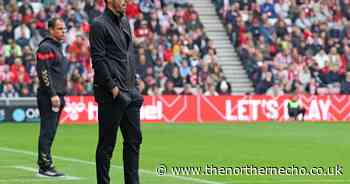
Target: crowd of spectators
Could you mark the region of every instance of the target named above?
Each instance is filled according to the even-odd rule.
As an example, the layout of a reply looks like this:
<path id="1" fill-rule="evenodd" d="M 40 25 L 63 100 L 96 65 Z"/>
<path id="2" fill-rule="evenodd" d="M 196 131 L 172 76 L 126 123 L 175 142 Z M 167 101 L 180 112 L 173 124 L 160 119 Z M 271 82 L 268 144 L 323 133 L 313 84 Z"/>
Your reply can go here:
<path id="1" fill-rule="evenodd" d="M 129 0 L 126 13 L 132 29 L 134 41 L 137 72 L 142 80 L 140 82 L 140 89 L 144 95 L 171 95 L 184 94 L 189 95 L 201 93 L 207 95 L 231 94 L 231 89 L 217 61 L 216 52 L 212 42 L 206 35 L 197 13 L 192 6 L 185 0 Z M 89 50 L 88 34 L 89 30 L 89 23 L 103 12 L 105 7 L 103 0 L 27 0 L 20 1 L 12 0 L 0 0 L 0 97 L 18 97 L 35 96 L 38 85 L 38 79 L 35 67 L 36 63 L 35 52 L 40 42 L 47 34 L 46 22 L 50 18 L 56 16 L 62 17 L 67 27 L 67 35 L 63 47 L 63 51 L 68 61 L 67 70 L 67 89 L 68 95 L 92 95 L 93 72 Z"/>
<path id="2" fill-rule="evenodd" d="M 288 93 L 317 94 L 350 94 L 350 0 L 212 0 L 216 7 L 217 12 L 221 18 L 227 29 L 230 38 L 248 74 L 254 85 L 256 94 L 262 94 L 279 95 Z"/>

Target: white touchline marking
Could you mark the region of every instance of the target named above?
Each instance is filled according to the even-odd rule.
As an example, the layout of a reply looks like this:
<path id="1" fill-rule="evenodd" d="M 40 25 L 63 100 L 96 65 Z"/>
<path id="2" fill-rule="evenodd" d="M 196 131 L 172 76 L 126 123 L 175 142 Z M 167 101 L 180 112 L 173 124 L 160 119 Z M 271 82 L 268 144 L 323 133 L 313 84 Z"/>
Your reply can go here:
<path id="1" fill-rule="evenodd" d="M 168 177 L 175 178 L 181 180 L 190 181 L 203 184 L 225 184 L 221 182 L 212 181 L 201 179 L 194 178 L 190 177 L 179 176 L 169 175 L 165 175 L 161 177 Z M 90 165 L 95 165 L 95 162 L 82 160 L 73 158 L 58 156 L 53 156 L 53 158 L 64 161 L 68 161 L 72 162 L 85 164 Z M 17 153 L 25 155 L 36 156 L 37 154 L 38 153 L 23 150 L 15 149 L 4 147 L 0 147 L 0 151 L 4 151 L 13 153 Z M 151 170 L 140 169 L 141 174 L 142 173 L 156 176 L 156 172 L 150 171 Z M 120 169 L 123 169 L 123 167 L 116 165 L 112 165 L 110 166 L 116 168 Z"/>
<path id="2" fill-rule="evenodd" d="M 284 183 L 350 183 L 350 180 L 344 179 L 336 179 L 330 180 L 332 179 L 319 180 L 313 179 L 315 180 L 303 180 L 299 179 L 291 180 L 268 180 L 246 181 L 239 181 L 221 182 L 211 181 L 207 180 L 181 176 L 167 175 L 163 175 L 165 176 L 158 176 L 161 177 L 170 177 L 175 178 L 181 180 L 192 181 L 197 183 L 210 184 L 243 184 L 247 183 L 252 184 L 260 184 L 279 183 L 277 184 Z M 90 165 L 95 165 L 95 162 L 88 161 L 77 159 L 65 157 L 57 156 L 53 156 L 53 158 L 64 161 L 68 161 L 78 163 Z M 31 152 L 23 150 L 14 149 L 2 147 L 0 147 L 0 151 L 3 151 L 15 153 L 19 153 L 25 155 L 35 156 L 38 155 L 34 152 Z M 156 173 L 149 170 L 141 169 L 140 168 L 140 172 L 145 174 L 156 175 Z M 0 184 L 1 182 L 5 183 L 7 181 L 23 181 L 21 180 L 1 180 L 0 178 Z M 111 165 L 111 167 L 117 168 L 119 169 L 123 169 L 123 167 L 115 165 Z M 35 181 L 40 181 L 38 180 L 32 180 Z M 53 181 L 51 180 L 46 180 L 49 181 Z"/>
<path id="3" fill-rule="evenodd" d="M 53 177 L 49 177 L 38 175 L 41 177 L 55 179 L 73 180 L 81 180 L 82 178 L 74 176 L 69 176 Z M 35 173 L 38 172 L 38 169 L 33 168 L 29 167 L 21 166 L 14 166 L 14 168 L 23 170 L 30 171 Z"/>
<path id="4" fill-rule="evenodd" d="M 6 183 L 4 184 L 13 183 L 17 184 L 20 183 L 29 183 L 29 182 L 31 183 L 36 182 L 34 183 L 41 182 L 46 182 L 44 183 L 51 182 L 57 182 L 57 180 L 49 179 L 33 179 L 27 178 L 29 179 L 0 179 L 0 183 Z"/>

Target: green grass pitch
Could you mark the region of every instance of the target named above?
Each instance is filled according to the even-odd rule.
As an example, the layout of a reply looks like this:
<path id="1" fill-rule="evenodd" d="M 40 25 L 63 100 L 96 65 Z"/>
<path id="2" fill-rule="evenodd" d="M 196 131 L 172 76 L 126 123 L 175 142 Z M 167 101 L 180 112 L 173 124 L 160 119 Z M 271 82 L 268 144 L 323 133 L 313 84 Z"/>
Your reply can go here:
<path id="1" fill-rule="evenodd" d="M 143 135 L 142 150 L 140 164 L 141 169 L 140 174 L 142 184 L 263 184 L 304 184 L 308 183 L 325 184 L 350 183 L 350 123 L 280 123 L 272 122 L 270 123 L 208 124 L 146 124 L 142 125 Z M 20 124 L 2 123 L 0 127 L 0 184 L 96 184 L 94 158 L 97 136 L 97 125 L 60 125 L 53 148 L 55 166 L 70 177 L 53 179 L 36 176 L 36 158 L 39 124 L 33 123 Z M 198 166 L 213 165 L 219 167 L 231 167 L 251 165 L 258 166 L 266 166 L 287 167 L 293 165 L 299 167 L 330 167 L 338 164 L 343 166 L 343 176 L 242 176 L 222 175 L 210 176 L 206 175 L 156 176 L 156 168 L 161 164 L 165 164 L 169 168 L 173 166 Z M 113 184 L 123 184 L 121 154 L 122 142 L 121 133 L 119 132 L 117 144 L 112 162 L 111 176 Z"/>

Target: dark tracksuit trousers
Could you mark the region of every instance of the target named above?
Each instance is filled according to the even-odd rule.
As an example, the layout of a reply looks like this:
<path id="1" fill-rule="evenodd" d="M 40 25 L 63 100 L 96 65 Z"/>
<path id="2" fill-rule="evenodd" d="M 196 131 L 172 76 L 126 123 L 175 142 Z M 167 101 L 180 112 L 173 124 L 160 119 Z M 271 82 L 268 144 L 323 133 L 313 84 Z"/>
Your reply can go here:
<path id="1" fill-rule="evenodd" d="M 138 96 L 136 91 L 132 91 L 128 92 L 123 92 L 116 97 L 112 103 L 98 103 L 99 134 L 99 138 L 96 153 L 97 184 L 110 184 L 109 170 L 110 168 L 110 163 L 116 143 L 117 133 L 119 126 L 124 140 L 123 145 L 123 155 L 124 177 L 125 184 L 139 184 L 139 176 L 138 172 L 139 164 L 139 155 L 140 145 L 142 141 L 142 137 L 140 127 L 140 108 L 143 102 Z M 130 101 L 126 101 L 124 97 L 128 97 Z"/>
<path id="2" fill-rule="evenodd" d="M 37 102 L 40 114 L 40 130 L 38 150 L 38 160 L 37 162 L 40 168 L 45 170 L 53 166 L 53 163 L 51 153 L 51 149 L 56 133 L 59 122 L 59 118 L 65 104 L 64 97 L 59 95 L 61 104 L 60 108 L 58 112 L 55 112 L 52 110 L 51 101 L 50 97 L 46 94 L 45 94 L 38 92 L 37 98 Z"/>

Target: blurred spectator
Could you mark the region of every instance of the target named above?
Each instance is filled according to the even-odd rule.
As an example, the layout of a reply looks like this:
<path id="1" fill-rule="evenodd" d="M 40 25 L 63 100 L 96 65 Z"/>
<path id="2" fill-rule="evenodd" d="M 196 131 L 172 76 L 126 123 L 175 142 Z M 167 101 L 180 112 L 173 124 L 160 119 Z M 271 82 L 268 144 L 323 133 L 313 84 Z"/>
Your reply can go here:
<path id="1" fill-rule="evenodd" d="M 152 0 L 139 0 L 140 8 L 143 13 L 148 13 L 154 8 L 154 4 L 153 4 Z"/>
<path id="2" fill-rule="evenodd" d="M 193 91 L 190 84 L 186 84 L 184 87 L 183 91 L 179 94 L 183 95 L 194 95 Z"/>
<path id="3" fill-rule="evenodd" d="M 22 55 L 22 50 L 20 46 L 20 45 L 17 44 L 14 40 L 10 40 L 8 44 L 4 46 L 4 56 L 9 59 L 10 58 L 14 61 L 15 58 L 23 56 Z M 8 64 L 14 63 L 12 62 L 8 62 Z"/>
<path id="4" fill-rule="evenodd" d="M 27 25 L 24 23 L 22 23 L 22 24 L 15 28 L 14 31 L 14 38 L 16 41 L 21 38 L 23 38 L 29 40 L 31 37 L 31 32 Z"/>
<path id="5" fill-rule="evenodd" d="M 179 71 L 179 70 L 176 66 L 175 68 L 174 66 L 172 74 L 169 79 L 169 80 L 173 82 L 175 87 L 183 87 L 184 83 L 183 85 L 184 79 L 180 76 Z"/>
<path id="6" fill-rule="evenodd" d="M 215 90 L 215 86 L 211 84 L 208 84 L 207 91 L 203 94 L 206 96 L 219 96 L 219 95 Z"/>
<path id="7" fill-rule="evenodd" d="M 172 81 L 168 80 L 165 85 L 165 87 L 163 91 L 162 90 L 162 95 L 177 95 L 177 94 L 174 88 L 174 83 Z"/>
<path id="8" fill-rule="evenodd" d="M 14 34 L 12 24 L 8 23 L 4 23 L 6 24 L 6 27 L 4 31 L 0 32 L 1 35 L 3 39 L 4 44 L 9 44 L 7 43 L 11 42 L 9 41 L 14 39 Z"/>
<path id="9" fill-rule="evenodd" d="M 97 7 L 95 0 L 87 0 L 84 7 L 84 11 L 85 11 L 88 17 L 88 22 L 91 23 L 94 19 L 94 18 L 98 17 L 101 13 L 98 9 L 98 5 Z"/>
<path id="10" fill-rule="evenodd" d="M 346 75 L 345 81 L 341 83 L 341 93 L 344 94 L 350 94 L 350 72 L 347 72 Z"/>
<path id="11" fill-rule="evenodd" d="M 219 95 L 231 95 L 232 91 L 230 83 L 228 82 L 224 76 L 221 76 L 221 77 L 219 81 L 216 86 L 216 91 L 217 91 Z"/>
<path id="12" fill-rule="evenodd" d="M 148 89 L 147 89 L 144 81 L 142 80 L 140 80 L 138 86 L 138 88 L 141 94 L 143 95 L 147 95 L 147 93 Z"/>
<path id="13" fill-rule="evenodd" d="M 19 96 L 18 92 L 14 89 L 13 85 L 9 82 L 7 82 L 2 85 L 4 85 L 3 90 L 0 94 L 0 97 L 10 98 L 19 97 Z"/>
<path id="14" fill-rule="evenodd" d="M 272 87 L 273 83 L 272 74 L 271 72 L 267 72 L 263 74 L 260 80 L 257 84 L 256 87 L 256 93 L 258 94 L 262 94 L 266 93 L 267 90 L 271 87 Z"/>
<path id="15" fill-rule="evenodd" d="M 137 72 L 142 80 L 142 94 L 159 95 L 161 90 L 169 94 L 177 94 L 183 91 L 185 86 L 201 89 L 209 83 L 216 87 L 222 74 L 222 70 L 217 62 L 216 51 L 211 40 L 207 37 L 194 7 L 185 0 L 130 0 L 126 11 L 133 34 L 135 56 Z M 10 81 L 14 84 L 7 88 L 6 94 L 16 94 L 20 96 L 35 96 L 38 83 L 35 68 L 36 61 L 33 55 L 42 39 L 47 35 L 46 22 L 50 17 L 59 16 L 63 18 L 67 26 L 67 34 L 66 41 L 62 48 L 63 53 L 67 56 L 68 62 L 67 71 L 67 92 L 71 95 L 92 95 L 93 71 L 90 60 L 88 39 L 89 23 L 104 11 L 104 0 L 69 1 L 63 0 L 44 0 L 40 2 L 33 0 L 24 0 L 22 1 L 9 1 L 0 5 L 0 89 L 5 89 L 5 83 Z M 203 88 L 202 94 L 207 90 Z"/>
<path id="16" fill-rule="evenodd" d="M 267 90 L 266 95 L 273 96 L 280 96 L 284 94 L 283 87 L 283 83 L 281 82 L 277 82 L 279 83 L 274 83 L 272 87 L 271 87 Z"/>
<path id="17" fill-rule="evenodd" d="M 147 86 L 151 86 L 156 85 L 156 80 L 154 75 L 153 68 L 150 66 L 146 68 L 146 75 L 144 81 L 145 79 L 145 83 Z"/>
<path id="18" fill-rule="evenodd" d="M 22 4 L 19 8 L 19 10 L 18 10 L 20 14 L 24 16 L 25 15 L 26 15 L 29 10 L 31 14 L 35 12 L 32 11 L 34 11 L 32 5 L 30 4 L 30 0 L 23 0 L 22 3 Z"/>
<path id="19" fill-rule="evenodd" d="M 186 82 L 187 80 L 187 83 L 191 84 L 193 88 L 194 87 L 197 86 L 199 83 L 199 79 L 197 71 L 198 71 L 196 67 L 194 67 L 191 69 L 191 73 L 187 76 Z"/>
<path id="20" fill-rule="evenodd" d="M 227 28 L 228 34 L 236 49 L 239 57 L 242 63 L 254 85 L 257 94 L 263 94 L 270 88 L 269 93 L 275 93 L 272 91 L 279 91 L 289 93 L 332 94 L 336 94 L 345 90 L 340 90 L 341 84 L 345 77 L 345 73 L 350 69 L 349 60 L 350 18 L 348 9 L 349 5 L 348 1 L 324 0 L 293 1 L 283 0 L 239 1 L 230 1 L 212 0 L 218 12 Z"/>

